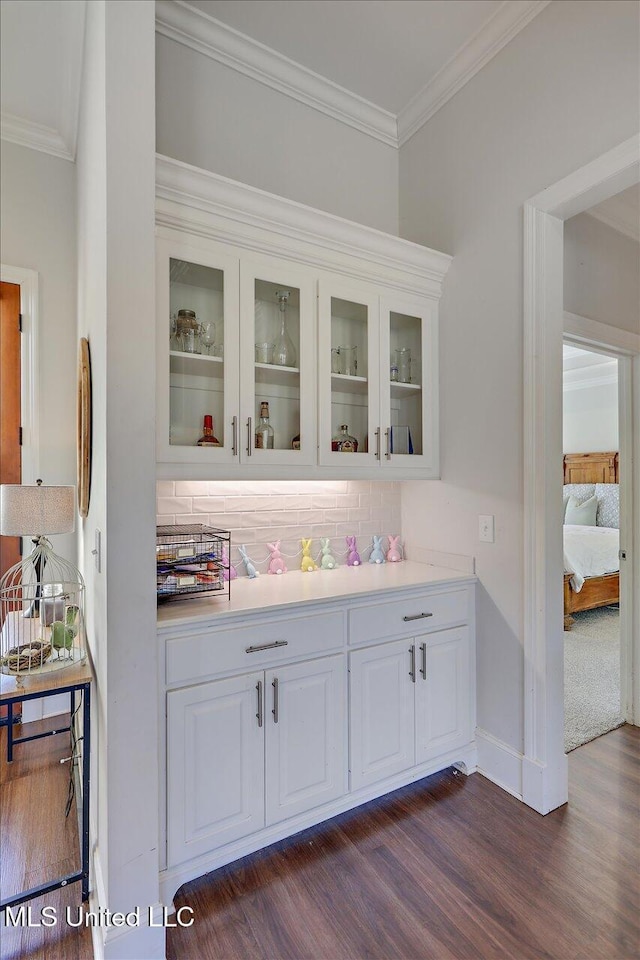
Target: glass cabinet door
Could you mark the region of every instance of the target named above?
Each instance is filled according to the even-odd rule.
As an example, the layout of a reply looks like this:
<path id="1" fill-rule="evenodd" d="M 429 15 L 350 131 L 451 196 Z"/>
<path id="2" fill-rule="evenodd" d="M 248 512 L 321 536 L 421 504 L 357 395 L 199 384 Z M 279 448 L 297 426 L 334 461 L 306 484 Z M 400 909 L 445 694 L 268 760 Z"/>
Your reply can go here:
<path id="1" fill-rule="evenodd" d="M 167 239 L 158 239 L 158 433 L 159 458 L 175 462 L 232 462 L 237 455 L 238 405 L 238 260 L 206 250 L 175 243 Z"/>
<path id="2" fill-rule="evenodd" d="M 278 260 L 241 262 L 241 431 L 240 454 L 242 462 L 261 464 L 281 464 L 307 466 L 316 462 L 315 400 L 316 380 L 314 363 L 315 317 L 314 279 L 311 275 Z"/>
<path id="3" fill-rule="evenodd" d="M 410 468 L 428 468 L 438 472 L 437 343 L 436 307 L 426 300 L 383 297 L 381 301 L 381 417 L 383 428 L 383 463 Z"/>
<path id="4" fill-rule="evenodd" d="M 377 296 L 367 286 L 347 287 L 321 281 L 319 295 L 319 352 L 318 365 L 320 380 L 319 420 L 320 428 L 319 463 L 345 467 L 357 465 L 358 467 L 375 464 L 380 456 L 379 377 L 379 317 Z M 354 456 L 350 463 L 345 460 L 347 454 Z"/>

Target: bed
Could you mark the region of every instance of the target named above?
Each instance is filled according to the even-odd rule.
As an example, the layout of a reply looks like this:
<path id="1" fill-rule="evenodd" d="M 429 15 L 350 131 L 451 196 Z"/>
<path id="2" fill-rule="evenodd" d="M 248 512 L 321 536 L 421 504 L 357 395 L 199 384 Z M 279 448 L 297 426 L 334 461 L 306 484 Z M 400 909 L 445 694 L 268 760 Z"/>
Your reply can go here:
<path id="1" fill-rule="evenodd" d="M 563 459 L 564 467 L 564 504 L 565 512 L 570 495 L 581 504 L 595 495 L 598 502 L 595 526 L 585 526 L 575 523 L 563 525 L 564 543 L 564 628 L 569 631 L 573 622 L 573 613 L 609 605 L 619 601 L 619 500 L 618 495 L 619 461 L 617 452 L 566 454 Z"/>

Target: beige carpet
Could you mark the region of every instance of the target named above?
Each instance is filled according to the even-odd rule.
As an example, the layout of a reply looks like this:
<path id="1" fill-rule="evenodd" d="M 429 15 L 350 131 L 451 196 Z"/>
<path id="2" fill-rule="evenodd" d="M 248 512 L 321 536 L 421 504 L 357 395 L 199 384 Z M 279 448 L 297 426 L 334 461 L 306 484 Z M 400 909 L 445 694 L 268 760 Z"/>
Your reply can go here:
<path id="1" fill-rule="evenodd" d="M 565 748 L 567 752 L 621 725 L 623 721 L 620 710 L 620 656 L 619 609 L 613 606 L 574 614 L 575 622 L 571 631 L 564 631 Z"/>

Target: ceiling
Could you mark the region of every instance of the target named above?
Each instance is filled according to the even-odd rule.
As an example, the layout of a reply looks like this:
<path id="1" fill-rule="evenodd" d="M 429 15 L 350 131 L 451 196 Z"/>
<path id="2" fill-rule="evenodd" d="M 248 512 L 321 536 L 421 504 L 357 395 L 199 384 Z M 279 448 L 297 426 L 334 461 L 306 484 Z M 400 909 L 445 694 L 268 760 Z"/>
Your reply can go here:
<path id="1" fill-rule="evenodd" d="M 411 100 L 502 5 L 501 0 L 342 0 L 196 0 L 189 0 L 190 5 L 367 100 L 397 115 Z"/>
<path id="2" fill-rule="evenodd" d="M 565 391 L 608 384 L 617 383 L 617 360 L 609 355 L 591 352 L 572 345 L 563 344 L 563 390 Z"/>
<path id="3" fill-rule="evenodd" d="M 156 16 L 180 18 L 180 30 L 164 33 L 249 75 L 397 147 L 410 136 L 550 1 L 546 0 L 302 0 L 194 0 L 190 3 L 156 0 Z M 0 96 L 3 138 L 70 159 L 75 158 L 86 0 L 0 0 L 2 70 Z M 184 23 L 195 36 L 185 36 Z M 279 86 L 283 70 L 287 81 Z"/>
<path id="4" fill-rule="evenodd" d="M 589 209 L 587 213 L 616 230 L 635 240 L 640 242 L 640 184 L 636 184 Z"/>

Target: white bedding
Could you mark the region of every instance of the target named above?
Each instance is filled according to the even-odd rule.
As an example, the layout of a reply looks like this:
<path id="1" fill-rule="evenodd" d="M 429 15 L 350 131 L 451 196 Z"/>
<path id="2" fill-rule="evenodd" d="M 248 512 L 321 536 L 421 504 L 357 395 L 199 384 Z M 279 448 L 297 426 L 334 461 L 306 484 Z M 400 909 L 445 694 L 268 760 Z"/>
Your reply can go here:
<path id="1" fill-rule="evenodd" d="M 563 525 L 564 539 L 564 572 L 572 572 L 571 585 L 576 592 L 580 591 L 587 577 L 595 577 L 619 571 L 619 530 L 615 528 L 605 527 L 574 525 Z"/>

